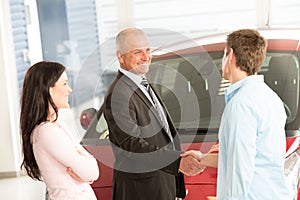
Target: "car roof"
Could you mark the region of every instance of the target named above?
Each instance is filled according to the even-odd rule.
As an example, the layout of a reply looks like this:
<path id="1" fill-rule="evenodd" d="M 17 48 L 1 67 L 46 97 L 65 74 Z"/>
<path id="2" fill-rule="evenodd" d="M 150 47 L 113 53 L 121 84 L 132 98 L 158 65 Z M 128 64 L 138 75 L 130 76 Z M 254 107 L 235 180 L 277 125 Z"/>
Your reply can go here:
<path id="1" fill-rule="evenodd" d="M 153 53 L 154 59 L 157 58 L 168 57 L 174 55 L 191 54 L 200 52 L 205 51 L 203 52 L 218 51 L 223 51 L 225 46 L 226 37 L 231 32 L 224 32 L 220 33 L 212 34 L 205 36 L 199 37 L 177 42 L 170 45 L 160 47 L 154 50 Z M 285 50 L 300 51 L 300 28 L 292 28 L 288 29 L 284 28 L 261 28 L 257 29 L 263 37 L 264 36 L 268 41 L 268 50 Z"/>

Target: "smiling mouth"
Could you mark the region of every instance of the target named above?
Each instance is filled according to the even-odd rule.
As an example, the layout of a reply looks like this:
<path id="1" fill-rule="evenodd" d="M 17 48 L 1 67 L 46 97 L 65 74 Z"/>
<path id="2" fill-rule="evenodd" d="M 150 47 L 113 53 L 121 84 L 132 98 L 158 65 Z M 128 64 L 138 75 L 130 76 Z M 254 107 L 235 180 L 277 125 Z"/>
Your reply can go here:
<path id="1" fill-rule="evenodd" d="M 144 63 L 142 64 L 138 64 L 138 65 L 143 67 L 147 67 L 151 64 L 149 63 Z"/>

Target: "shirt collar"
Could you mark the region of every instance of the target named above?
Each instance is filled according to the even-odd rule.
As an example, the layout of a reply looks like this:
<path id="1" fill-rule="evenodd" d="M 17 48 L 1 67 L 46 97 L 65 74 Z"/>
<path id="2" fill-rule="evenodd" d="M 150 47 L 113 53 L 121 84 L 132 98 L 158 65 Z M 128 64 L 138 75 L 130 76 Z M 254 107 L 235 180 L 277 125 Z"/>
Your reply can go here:
<path id="1" fill-rule="evenodd" d="M 143 75 L 142 76 L 140 75 L 135 74 L 122 68 L 119 69 L 120 71 L 121 72 L 129 78 L 138 86 L 141 84 Z"/>
<path id="2" fill-rule="evenodd" d="M 225 90 L 225 100 L 226 104 L 230 101 L 235 94 L 239 91 L 239 89 L 243 87 L 244 85 L 254 83 L 264 82 L 264 76 L 262 75 L 252 75 L 238 81 L 235 83 L 231 85 L 227 88 Z"/>

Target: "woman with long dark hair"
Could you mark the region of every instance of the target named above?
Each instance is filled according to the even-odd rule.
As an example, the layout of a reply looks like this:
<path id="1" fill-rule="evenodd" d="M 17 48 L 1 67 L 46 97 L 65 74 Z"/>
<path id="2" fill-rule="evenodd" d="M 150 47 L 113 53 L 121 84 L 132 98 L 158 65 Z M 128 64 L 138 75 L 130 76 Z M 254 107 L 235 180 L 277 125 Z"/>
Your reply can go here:
<path id="1" fill-rule="evenodd" d="M 35 180 L 44 181 L 46 185 L 51 200 L 70 199 L 74 200 L 76 199 L 85 200 L 96 199 L 95 195 L 89 184 L 98 178 L 99 172 L 97 162 L 94 157 L 87 152 L 82 146 L 75 141 L 72 135 L 62 128 L 57 121 L 59 108 L 69 108 L 68 97 L 72 90 L 68 84 L 68 78 L 63 65 L 55 62 L 49 62 L 43 61 L 36 64 L 29 68 L 25 76 L 23 86 L 21 100 L 21 111 L 20 120 L 22 140 L 23 158 L 22 166 L 30 177 Z"/>

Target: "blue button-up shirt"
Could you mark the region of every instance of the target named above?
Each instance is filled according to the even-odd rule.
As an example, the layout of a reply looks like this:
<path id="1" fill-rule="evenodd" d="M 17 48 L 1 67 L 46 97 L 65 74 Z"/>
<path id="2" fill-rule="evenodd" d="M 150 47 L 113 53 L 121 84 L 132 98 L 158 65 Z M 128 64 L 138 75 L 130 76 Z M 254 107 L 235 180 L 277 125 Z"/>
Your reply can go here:
<path id="1" fill-rule="evenodd" d="M 219 133 L 219 158 L 217 190 L 217 200 L 287 200 L 291 199 L 287 187 L 284 172 L 284 166 L 286 145 L 285 130 L 286 115 L 282 101 L 265 83 L 262 75 L 254 75 L 243 79 L 231 85 L 225 92 L 225 96 L 226 106 L 222 116 Z"/>

